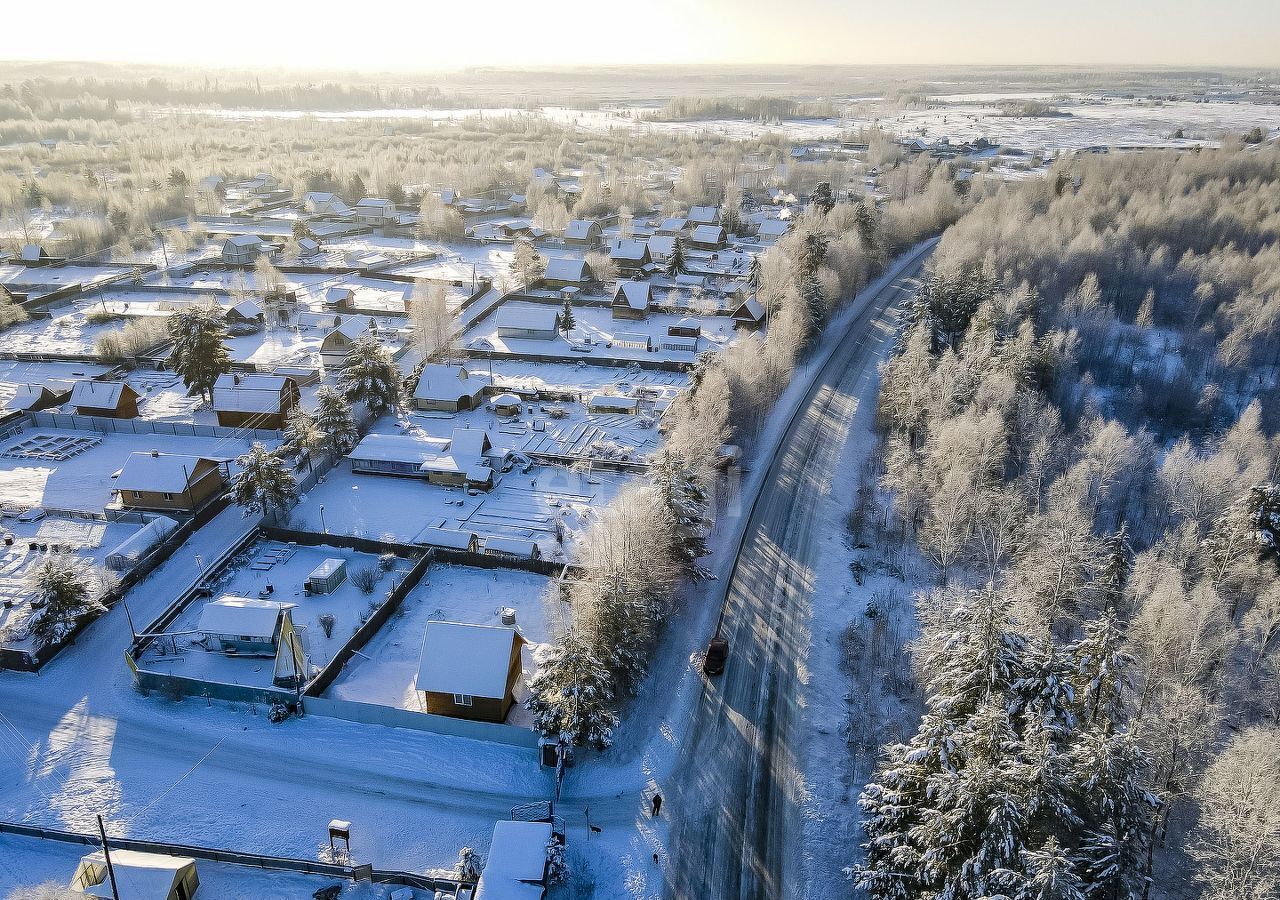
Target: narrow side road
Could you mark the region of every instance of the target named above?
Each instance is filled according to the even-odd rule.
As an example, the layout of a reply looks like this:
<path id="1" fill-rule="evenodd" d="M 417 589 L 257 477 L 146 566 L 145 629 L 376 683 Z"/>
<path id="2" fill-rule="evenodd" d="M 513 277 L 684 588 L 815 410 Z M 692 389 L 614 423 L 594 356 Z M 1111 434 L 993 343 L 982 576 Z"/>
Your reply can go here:
<path id="1" fill-rule="evenodd" d="M 818 542 L 813 530 L 859 403 L 875 403 L 874 396 L 859 394 L 875 382 L 869 377 L 894 331 L 886 310 L 910 295 L 932 248 L 932 243 L 917 251 L 892 281 L 855 302 L 864 304 L 802 402 L 773 459 L 747 521 L 743 543 L 726 588 L 722 635 L 730 641 L 731 657 L 724 675 L 707 683 L 669 788 L 673 829 L 666 895 L 683 900 L 779 898 L 799 896 L 800 807 L 803 787 L 800 739 L 801 655 L 811 627 L 811 599 Z"/>

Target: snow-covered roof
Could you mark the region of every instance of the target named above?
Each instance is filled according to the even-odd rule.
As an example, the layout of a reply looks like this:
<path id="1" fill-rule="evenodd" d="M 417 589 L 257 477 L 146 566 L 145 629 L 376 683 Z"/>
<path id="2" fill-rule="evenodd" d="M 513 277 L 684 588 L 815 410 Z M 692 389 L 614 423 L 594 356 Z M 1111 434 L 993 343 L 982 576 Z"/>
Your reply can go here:
<path id="1" fill-rule="evenodd" d="M 643 259 L 648 248 L 646 240 L 636 239 L 616 239 L 613 243 L 610 252 L 611 258 L 632 261 L 638 261 Z"/>
<path id="2" fill-rule="evenodd" d="M 306 255 L 313 255 L 321 250 L 318 242 L 310 238 L 302 238 L 298 243 L 298 247 L 301 254 Z"/>
<path id="3" fill-rule="evenodd" d="M 115 481 L 115 489 L 121 491 L 138 491 L 178 493 L 186 490 L 197 468 L 203 463 L 212 463 L 209 459 L 195 456 L 152 452 L 134 452 L 130 454 Z"/>
<path id="4" fill-rule="evenodd" d="M 38 261 L 43 258 L 44 254 L 43 248 L 37 244 L 25 244 L 21 250 L 21 259 L 25 261 Z"/>
<path id="5" fill-rule="evenodd" d="M 348 286 L 334 286 L 326 289 L 325 294 L 325 302 L 328 304 L 338 304 L 347 302 L 352 299 L 354 293 L 354 289 Z"/>
<path id="6" fill-rule="evenodd" d="M 377 432 L 366 435 L 348 455 L 352 459 L 389 462 L 399 462 L 421 464 L 435 459 L 447 450 L 450 441 L 442 438 L 418 437 L 407 435 L 383 434 Z"/>
<path id="7" fill-rule="evenodd" d="M 537 544 L 534 540 L 496 536 L 485 537 L 484 546 L 485 550 L 509 554 L 523 558 L 533 558 L 537 551 Z"/>
<path id="8" fill-rule="evenodd" d="M 228 312 L 233 312 L 238 316 L 244 319 L 251 320 L 263 316 L 263 311 L 260 305 L 254 301 L 246 299 L 238 302 L 228 308 Z"/>
<path id="9" fill-rule="evenodd" d="M 52 401 L 53 395 L 49 388 L 40 384 L 18 384 L 11 398 L 5 403 L 4 408 L 10 410 L 29 410 L 38 404 Z"/>
<path id="10" fill-rule="evenodd" d="M 629 307 L 634 310 L 641 311 L 647 310 L 651 301 L 651 284 L 647 281 L 627 281 L 619 283 L 614 299 L 615 304 L 621 299 Z"/>
<path id="11" fill-rule="evenodd" d="M 446 400 L 455 401 L 464 397 L 475 397 L 492 382 L 489 374 L 471 373 L 464 367 L 440 364 L 427 364 L 423 369 L 413 395 L 414 399 L 425 400 Z"/>
<path id="12" fill-rule="evenodd" d="M 325 337 L 326 339 L 335 334 L 341 334 L 354 342 L 359 336 L 369 330 L 373 320 L 368 316 L 352 316 L 345 319 L 331 330 Z"/>
<path id="13" fill-rule="evenodd" d="M 754 297 L 750 297 L 743 302 L 734 313 L 733 317 L 737 319 L 749 318 L 755 321 L 762 321 L 765 315 L 765 310 L 758 300 Z"/>
<path id="14" fill-rule="evenodd" d="M 543 896 L 543 883 L 546 876 L 547 848 L 552 838 L 551 823 L 502 820 L 495 824 L 486 865 L 475 893 L 475 900 L 537 900 Z"/>
<path id="15" fill-rule="evenodd" d="M 543 277 L 548 280 L 570 282 L 580 282 L 588 280 L 590 276 L 590 270 L 585 260 L 571 257 L 550 257 L 547 262 Z"/>
<path id="16" fill-rule="evenodd" d="M 216 380 L 213 392 L 213 407 L 215 411 L 228 412 L 279 414 L 282 406 L 281 397 L 290 379 L 283 376 L 266 374 L 241 374 L 225 373 Z"/>
<path id="17" fill-rule="evenodd" d="M 258 236 L 250 234 L 242 234 L 228 237 L 225 243 L 238 248 L 244 248 L 257 247 L 261 246 L 262 242 Z"/>
<path id="18" fill-rule="evenodd" d="M 528 306 L 524 307 L 504 306 L 498 310 L 495 321 L 496 326 L 500 329 L 538 330 L 553 331 L 557 328 L 558 311 L 552 307 Z"/>
<path id="19" fill-rule="evenodd" d="M 669 217 L 663 220 L 659 227 L 659 231 L 672 232 L 678 232 L 683 230 L 689 222 L 686 217 Z"/>
<path id="20" fill-rule="evenodd" d="M 428 527 L 421 530 L 414 539 L 415 543 L 459 550 L 469 550 L 476 537 L 475 533 L 451 529 L 435 527 Z"/>
<path id="21" fill-rule="evenodd" d="M 485 698 L 503 698 L 506 694 L 507 680 L 513 648 L 520 639 L 516 631 L 508 627 L 429 621 L 426 626 L 416 685 L 418 690 L 443 693 L 462 694 Z"/>
<path id="22" fill-rule="evenodd" d="M 770 219 L 763 220 L 760 224 L 757 232 L 760 237 L 781 237 L 787 234 L 790 228 L 790 223 L 780 219 Z"/>
<path id="23" fill-rule="evenodd" d="M 598 224 L 592 220 L 572 220 L 567 225 L 564 232 L 565 239 L 584 240 L 589 238 L 593 227 L 598 231 Z"/>
<path id="24" fill-rule="evenodd" d="M 479 461 L 493 444 L 488 434 L 484 429 L 461 427 L 454 430 L 449 445 L 449 454 L 458 460 L 469 462 Z"/>
<path id="25" fill-rule="evenodd" d="M 589 408 L 600 409 L 614 409 L 624 411 L 635 411 L 638 407 L 638 398 L 612 395 L 598 394 L 590 397 L 587 404 Z"/>
<path id="26" fill-rule="evenodd" d="M 649 334 L 640 332 L 615 332 L 613 335 L 613 343 L 618 344 L 641 346 L 648 346 L 652 339 Z"/>
<path id="27" fill-rule="evenodd" d="M 375 208 L 384 211 L 388 209 L 394 209 L 394 205 L 389 199 L 368 197 L 362 199 L 356 204 L 358 208 L 371 209 Z"/>
<path id="28" fill-rule="evenodd" d="M 201 613 L 198 630 L 206 634 L 223 634 L 255 637 L 269 637 L 274 635 L 277 622 L 284 611 L 294 608 L 296 604 L 265 599 L 225 596 L 206 604 Z"/>
<path id="29" fill-rule="evenodd" d="M 714 224 L 720 222 L 720 208 L 716 206 L 695 206 L 689 210 L 688 220 L 696 225 L 705 224 Z"/>
<path id="30" fill-rule="evenodd" d="M 725 231 L 721 226 L 707 224 L 709 225 L 700 225 L 695 228 L 691 235 L 692 240 L 702 243 L 715 243 L 724 239 L 725 235 Z"/>
<path id="31" fill-rule="evenodd" d="M 70 400 L 70 406 L 100 409 L 115 409 L 119 404 L 126 388 L 132 391 L 125 382 L 113 382 L 91 381 L 78 381 L 73 387 Z"/>
<path id="32" fill-rule="evenodd" d="M 196 864 L 191 858 L 119 849 L 111 849 L 111 868 L 121 900 L 167 900 L 183 870 Z M 83 857 L 77 875 L 88 867 L 104 877 L 98 884 L 79 886 L 73 888 L 87 896 L 110 899 L 114 896 L 111 879 L 108 875 L 104 851 L 98 850 Z"/>
<path id="33" fill-rule="evenodd" d="M 492 403 L 496 406 L 507 406 L 520 405 L 522 402 L 521 398 L 515 394 L 507 392 L 492 397 Z"/>
<path id="34" fill-rule="evenodd" d="M 647 243 L 652 256 L 671 256 L 674 252 L 677 238 L 675 235 L 663 234 L 657 234 L 648 238 Z"/>

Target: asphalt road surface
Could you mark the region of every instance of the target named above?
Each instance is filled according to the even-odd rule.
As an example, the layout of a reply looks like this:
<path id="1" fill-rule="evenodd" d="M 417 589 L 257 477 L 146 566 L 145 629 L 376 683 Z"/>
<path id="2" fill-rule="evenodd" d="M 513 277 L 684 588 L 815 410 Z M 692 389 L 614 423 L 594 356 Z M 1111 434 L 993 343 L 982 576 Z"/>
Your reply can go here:
<path id="1" fill-rule="evenodd" d="M 911 295 L 931 248 L 929 244 L 879 291 L 866 293 L 855 301 L 864 306 L 816 378 L 777 448 L 747 522 L 742 546 L 726 588 L 721 634 L 730 641 L 731 655 L 724 675 L 707 682 L 663 810 L 673 818 L 672 855 L 666 894 L 680 900 L 771 900 L 803 896 L 800 873 L 802 762 L 798 757 L 801 728 L 799 657 L 809 640 L 812 588 L 817 552 L 814 531 L 818 509 L 844 447 L 859 403 L 875 403 L 873 371 L 892 329 L 874 326 L 887 308 Z"/>

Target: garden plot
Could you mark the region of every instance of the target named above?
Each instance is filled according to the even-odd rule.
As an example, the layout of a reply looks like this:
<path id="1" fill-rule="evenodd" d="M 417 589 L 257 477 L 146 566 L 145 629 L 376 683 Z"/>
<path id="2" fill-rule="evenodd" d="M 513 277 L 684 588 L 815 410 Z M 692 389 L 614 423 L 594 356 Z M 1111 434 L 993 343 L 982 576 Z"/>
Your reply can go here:
<path id="1" fill-rule="evenodd" d="M 496 390 L 537 391 L 588 395 L 602 393 L 628 394 L 633 387 L 660 394 L 669 401 L 688 386 L 688 375 L 682 372 L 589 365 L 583 361 L 577 364 L 508 359 L 496 359 L 491 362 Z M 475 372 L 489 372 L 489 360 L 474 359 L 467 362 L 468 369 Z"/>
<path id="2" fill-rule="evenodd" d="M 439 527 L 472 531 L 481 536 L 499 536 L 536 540 L 544 556 L 553 559 L 571 558 L 577 533 L 591 517 L 593 508 L 603 508 L 629 479 L 612 473 L 573 471 L 557 466 L 538 466 L 526 474 L 515 470 L 499 477 L 493 490 L 472 495 L 462 489 L 429 484 L 416 478 L 353 474 L 345 460 L 332 470 L 292 512 L 295 527 L 411 544 L 424 528 Z M 563 544 L 557 541 L 557 533 L 563 534 Z"/>
<path id="3" fill-rule="evenodd" d="M 35 648 L 25 634 L 25 627 L 32 611 L 27 577 L 30 569 L 47 556 L 94 567 L 89 581 L 93 595 L 100 595 L 110 587 L 115 577 L 103 568 L 107 556 L 142 527 L 141 523 L 66 518 L 49 516 L 38 521 L 23 521 L 9 516 L 0 521 L 0 531 L 7 540 L 0 544 L 0 645 L 18 649 L 30 650 Z M 6 543 L 10 535 L 13 539 L 12 544 Z"/>
<path id="4" fill-rule="evenodd" d="M 438 253 L 435 259 L 421 260 L 387 268 L 386 273 L 461 282 L 470 285 L 473 275 L 478 278 L 486 277 L 496 282 L 503 277 L 510 277 L 510 264 L 513 254 L 509 246 L 469 242 L 443 245 L 436 244 L 428 245 Z"/>
<path id="5" fill-rule="evenodd" d="M 376 555 L 327 546 L 302 546 L 262 540 L 235 558 L 227 569 L 206 585 L 213 597 L 194 601 L 166 630 L 166 636 L 153 641 L 138 663 L 149 671 L 208 681 L 263 687 L 271 687 L 275 661 L 269 656 L 234 656 L 215 649 L 205 649 L 199 627 L 206 604 L 224 596 L 266 599 L 294 604 L 290 614 L 295 625 L 305 629 L 303 643 L 312 666 L 326 665 L 413 564 L 409 560 L 389 557 L 390 569 L 384 571 Z M 327 559 L 340 559 L 346 564 L 346 578 L 329 593 L 309 595 L 303 590 L 309 576 Z M 371 570 L 378 580 L 368 594 L 354 583 L 362 570 Z M 328 637 L 322 617 L 334 617 Z"/>
<path id="6" fill-rule="evenodd" d="M 530 359 L 581 357 L 584 362 L 601 361 L 661 362 L 691 364 L 695 361 L 698 353 L 710 349 L 722 349 L 736 339 L 737 334 L 730 316 L 698 316 L 703 331 L 695 350 L 662 349 L 662 344 L 670 340 L 668 329 L 686 317 L 668 313 L 653 313 L 638 321 L 614 319 L 608 307 L 582 306 L 574 309 L 575 325 L 567 340 L 561 332 L 552 339 L 530 339 L 499 335 L 497 324 L 503 310 L 544 311 L 558 307 L 521 301 L 513 301 L 502 305 L 496 313 L 472 326 L 464 335 L 465 346 L 474 350 L 508 354 Z M 637 338 L 652 349 L 633 343 Z M 481 357 L 473 364 L 478 367 L 484 364 Z"/>
<path id="7" fill-rule="evenodd" d="M 0 441 L 0 504 L 24 509 L 39 507 L 99 513 L 112 502 L 113 479 L 131 453 L 158 450 L 165 453 L 208 457 L 221 460 L 232 459 L 248 451 L 248 441 L 228 438 L 220 439 L 154 434 L 99 433 L 95 432 L 40 428 L 28 430 Z"/>
<path id="8" fill-rule="evenodd" d="M 94 356 L 98 338 L 121 330 L 125 324 L 120 321 L 92 322 L 86 316 L 85 310 L 65 308 L 54 312 L 52 319 L 33 319 L 0 332 L 0 352 L 17 353 L 44 353 L 68 356 Z"/>
<path id="9" fill-rule="evenodd" d="M 229 270 L 207 269 L 180 276 L 167 273 L 152 276 L 153 281 L 163 277 L 165 284 L 197 290 L 206 290 L 219 293 L 238 291 L 256 292 L 259 286 L 252 270 Z M 286 273 L 282 277 L 287 290 L 299 293 L 320 288 L 324 283 L 333 281 L 334 275 Z"/>
<path id="10" fill-rule="evenodd" d="M 524 681 L 516 687 L 517 705 L 508 713 L 507 724 L 528 726 L 530 717 L 521 704 L 528 694 L 526 683 L 536 672 L 536 652 L 570 625 L 570 605 L 558 599 L 552 578 L 526 572 L 504 569 L 485 569 L 453 565 L 432 565 L 423 581 L 408 594 L 399 610 L 346 666 L 324 696 L 389 706 L 425 712 L 421 694 L 415 687 L 426 622 L 441 621 L 500 626 L 503 608 L 515 610 L 517 630 L 530 642 L 523 650 Z"/>
<path id="11" fill-rule="evenodd" d="M 263 371 L 282 365 L 319 365 L 318 352 L 327 330 L 318 326 L 293 325 L 265 328 L 251 334 L 239 336 L 228 336 L 224 342 L 234 362 L 251 364 Z"/>

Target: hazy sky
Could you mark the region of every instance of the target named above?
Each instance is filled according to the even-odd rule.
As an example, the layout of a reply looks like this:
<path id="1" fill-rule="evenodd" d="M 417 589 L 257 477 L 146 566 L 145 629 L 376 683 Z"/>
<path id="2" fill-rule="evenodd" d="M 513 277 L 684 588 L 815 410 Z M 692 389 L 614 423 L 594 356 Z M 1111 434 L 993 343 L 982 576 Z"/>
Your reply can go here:
<path id="1" fill-rule="evenodd" d="M 1280 66 L 1280 0 L 808 0 L 390 0 L 283 2 L 236 0 L 58 0 L 47 3 L 25 1 L 1 4 L 0 58 L 116 61 L 361 70 L 450 69 L 475 65 L 526 65 L 688 63 L 822 63 L 1141 64 Z"/>

